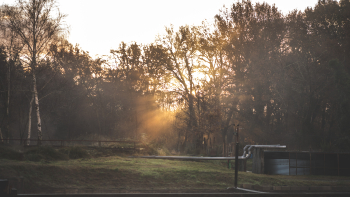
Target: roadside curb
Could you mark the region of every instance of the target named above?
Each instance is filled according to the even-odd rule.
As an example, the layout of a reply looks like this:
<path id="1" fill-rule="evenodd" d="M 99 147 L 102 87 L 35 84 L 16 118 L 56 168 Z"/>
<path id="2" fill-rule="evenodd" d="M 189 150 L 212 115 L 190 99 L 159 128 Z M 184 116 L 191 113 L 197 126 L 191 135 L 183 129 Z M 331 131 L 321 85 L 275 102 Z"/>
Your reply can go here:
<path id="1" fill-rule="evenodd" d="M 304 191 L 316 192 L 321 191 L 326 191 L 324 192 L 331 191 L 337 191 L 339 192 L 350 191 L 350 189 L 349 187 L 337 186 L 264 186 L 248 184 L 240 184 L 239 187 L 246 189 L 252 189 L 265 192 L 278 191 L 278 192 L 289 191 L 293 192 Z"/>

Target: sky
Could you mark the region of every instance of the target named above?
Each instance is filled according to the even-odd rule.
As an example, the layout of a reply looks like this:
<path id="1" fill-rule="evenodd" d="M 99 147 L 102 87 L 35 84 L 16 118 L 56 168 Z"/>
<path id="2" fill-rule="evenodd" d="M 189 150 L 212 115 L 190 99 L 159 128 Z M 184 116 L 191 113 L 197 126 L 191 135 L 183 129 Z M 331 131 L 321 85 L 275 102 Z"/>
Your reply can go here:
<path id="1" fill-rule="evenodd" d="M 68 14 L 64 21 L 69 27 L 68 41 L 74 45 L 78 44 L 83 50 L 88 51 L 93 58 L 104 55 L 109 55 L 110 49 L 117 49 L 122 40 L 127 43 L 136 42 L 140 44 L 148 44 L 154 42 L 157 35 L 163 35 L 165 32 L 165 26 L 169 27 L 171 23 L 176 31 L 180 25 L 201 25 L 202 21 L 206 20 L 210 23 L 214 21 L 214 17 L 224 5 L 229 7 L 238 0 L 55 0 L 62 14 Z M 282 11 L 283 14 L 287 14 L 294 9 L 303 10 L 309 7 L 314 7 L 318 0 L 295 0 L 291 1 L 283 0 L 252 0 L 253 3 L 260 2 L 266 2 L 269 4 L 275 4 L 278 9 Z M 16 1 L 12 0 L 0 0 L 0 5 L 5 4 L 12 4 Z"/>

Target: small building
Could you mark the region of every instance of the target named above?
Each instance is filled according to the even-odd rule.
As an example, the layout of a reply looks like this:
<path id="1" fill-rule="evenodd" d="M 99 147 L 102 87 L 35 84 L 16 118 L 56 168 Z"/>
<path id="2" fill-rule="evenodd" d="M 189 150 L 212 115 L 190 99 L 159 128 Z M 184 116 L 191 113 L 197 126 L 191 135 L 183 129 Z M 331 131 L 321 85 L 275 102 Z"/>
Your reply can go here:
<path id="1" fill-rule="evenodd" d="M 265 151 L 262 149 L 256 148 L 253 152 L 253 173 L 262 174 L 285 175 L 319 175 L 342 176 L 350 176 L 350 153 L 341 153 L 319 152 L 295 152 L 273 151 Z"/>

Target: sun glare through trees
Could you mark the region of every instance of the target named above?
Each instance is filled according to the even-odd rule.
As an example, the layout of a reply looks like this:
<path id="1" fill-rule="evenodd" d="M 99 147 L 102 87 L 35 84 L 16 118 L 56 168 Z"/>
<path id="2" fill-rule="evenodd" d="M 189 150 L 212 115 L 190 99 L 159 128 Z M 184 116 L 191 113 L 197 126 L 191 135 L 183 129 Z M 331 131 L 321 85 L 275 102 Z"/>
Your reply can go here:
<path id="1" fill-rule="evenodd" d="M 69 43 L 66 36 L 69 29 L 64 19 L 66 15 L 59 13 L 57 2 L 30 0 L 0 6 L 0 142 L 11 143 L 9 139 L 19 139 L 29 145 L 38 144 L 47 139 L 79 140 L 105 139 L 112 140 L 136 140 L 146 144 L 164 148 L 175 153 L 227 156 L 233 143 L 234 125 L 239 123 L 244 129 L 239 137 L 242 144 L 284 144 L 293 150 L 316 150 L 329 151 L 350 150 L 350 17 L 350 0 L 320 0 L 315 6 L 283 15 L 277 6 L 261 2 L 235 1 L 218 11 L 213 22 L 205 22 L 201 25 L 166 26 L 161 34 L 151 43 L 122 42 L 103 56 L 94 59 L 82 48 Z M 99 41 L 97 36 L 93 41 Z"/>

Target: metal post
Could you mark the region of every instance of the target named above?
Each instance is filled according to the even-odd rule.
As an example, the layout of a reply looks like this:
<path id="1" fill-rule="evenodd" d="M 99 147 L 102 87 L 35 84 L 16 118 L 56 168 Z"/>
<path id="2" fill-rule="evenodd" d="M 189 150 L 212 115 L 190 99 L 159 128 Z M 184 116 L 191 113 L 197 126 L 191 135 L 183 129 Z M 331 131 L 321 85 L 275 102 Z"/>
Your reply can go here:
<path id="1" fill-rule="evenodd" d="M 309 154 L 310 154 L 310 165 L 309 163 L 310 170 L 309 171 L 311 176 L 312 174 L 312 165 L 311 154 L 311 150 Z"/>
<path id="2" fill-rule="evenodd" d="M 337 154 L 337 162 L 338 166 L 337 164 L 338 172 L 338 177 L 340 175 L 339 171 L 340 173 L 339 168 L 339 154 Z"/>
<path id="3" fill-rule="evenodd" d="M 239 150 L 238 152 L 239 146 L 239 124 L 237 124 L 236 133 L 236 141 L 235 156 L 235 181 L 234 185 L 236 189 L 237 188 L 238 172 L 238 164 L 239 166 L 238 158 Z"/>
<path id="4" fill-rule="evenodd" d="M 324 162 L 323 160 L 324 167 L 323 171 L 325 176 L 325 167 L 326 169 L 325 160 L 325 153 L 323 153 L 324 157 Z"/>
<path id="5" fill-rule="evenodd" d="M 297 160 L 297 152 L 295 153 L 296 155 L 296 160 L 295 158 L 296 162 L 296 175 L 299 175 L 297 174 L 298 172 L 297 167 L 298 169 Z"/>
<path id="6" fill-rule="evenodd" d="M 291 168 L 290 159 L 291 161 L 290 156 L 290 152 L 288 152 L 289 159 L 288 157 L 289 163 L 289 175 L 291 175 Z"/>
<path id="7" fill-rule="evenodd" d="M 236 189 L 237 187 L 238 173 L 238 152 L 239 144 L 237 141 L 236 145 L 236 149 L 235 153 L 236 151 L 235 156 L 235 181 L 234 185 Z"/>

